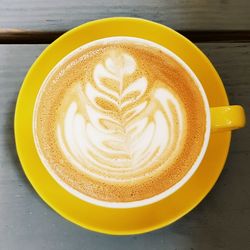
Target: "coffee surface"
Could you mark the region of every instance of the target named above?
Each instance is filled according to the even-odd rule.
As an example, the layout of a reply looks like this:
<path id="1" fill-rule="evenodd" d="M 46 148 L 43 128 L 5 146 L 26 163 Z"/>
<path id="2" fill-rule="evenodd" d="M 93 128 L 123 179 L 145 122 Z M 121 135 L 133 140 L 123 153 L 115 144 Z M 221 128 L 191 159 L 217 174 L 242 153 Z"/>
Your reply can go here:
<path id="1" fill-rule="evenodd" d="M 37 145 L 43 160 L 60 182 L 80 193 L 99 200 L 117 202 L 136 201 L 152 197 L 166 190 L 181 180 L 192 166 L 200 152 L 203 144 L 206 124 L 204 103 L 198 88 L 193 79 L 180 63 L 159 49 L 140 42 L 127 41 L 125 39 L 93 44 L 88 47 L 82 47 L 66 57 L 50 74 L 45 81 L 39 95 L 34 118 L 35 126 L 34 132 Z"/>

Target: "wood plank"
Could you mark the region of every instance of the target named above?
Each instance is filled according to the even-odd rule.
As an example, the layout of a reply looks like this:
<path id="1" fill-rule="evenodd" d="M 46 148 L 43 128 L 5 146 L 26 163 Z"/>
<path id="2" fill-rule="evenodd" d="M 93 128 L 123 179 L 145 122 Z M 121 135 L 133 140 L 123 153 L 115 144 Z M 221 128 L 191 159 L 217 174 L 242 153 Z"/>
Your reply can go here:
<path id="1" fill-rule="evenodd" d="M 219 0 L 202 1 L 194 0 L 190 1 L 182 0 L 172 0 L 168 1 L 164 0 L 105 0 L 93 0 L 89 1 L 75 0 L 68 1 L 64 0 L 38 0 L 34 1 L 28 0 L 0 0 L 0 28 L 5 29 L 12 29 L 38 31 L 64 31 L 90 20 L 113 16 L 128 16 L 144 18 L 164 24 L 181 31 L 192 30 L 250 30 L 250 20 L 249 15 L 250 1 L 246 0 Z"/>
<path id="2" fill-rule="evenodd" d="M 249 166 L 250 158 L 250 129 L 249 125 L 244 129 L 233 133 L 231 150 L 225 168 L 214 189 L 198 207 L 179 221 L 168 227 L 145 235 L 124 237 L 112 237 L 90 232 L 74 225 L 63 219 L 46 206 L 33 190 L 23 173 L 15 151 L 13 132 L 13 122 L 14 110 L 17 94 L 26 72 L 32 63 L 46 45 L 0 45 L 0 156 L 0 249 L 14 249 L 39 250 L 48 249 L 52 250 L 85 249 L 117 249 L 126 250 L 128 245 L 131 249 L 160 249 L 184 249 L 221 250 L 250 249 L 249 235 L 250 231 L 250 208 L 249 204 L 250 190 L 250 170 Z M 239 44 L 215 43 L 204 44 L 198 45 L 209 57 L 215 65 L 224 81 L 231 103 L 239 103 L 245 106 L 248 118 L 250 115 L 250 86 L 249 82 L 250 76 L 249 70 L 250 66 L 250 43 Z"/>

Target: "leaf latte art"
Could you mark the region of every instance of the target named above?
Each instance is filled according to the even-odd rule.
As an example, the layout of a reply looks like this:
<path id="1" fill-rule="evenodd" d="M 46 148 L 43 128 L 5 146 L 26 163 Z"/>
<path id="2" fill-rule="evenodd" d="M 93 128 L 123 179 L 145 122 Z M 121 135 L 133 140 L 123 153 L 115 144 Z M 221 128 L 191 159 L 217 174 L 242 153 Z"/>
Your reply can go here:
<path id="1" fill-rule="evenodd" d="M 110 42 L 98 42 L 78 49 L 64 58 L 51 72 L 45 81 L 39 94 L 34 117 L 35 128 L 34 135 L 39 154 L 45 166 L 56 180 L 64 187 L 77 196 L 84 195 L 101 201 L 122 202 L 136 201 L 149 198 L 161 193 L 174 185 L 183 178 L 192 166 L 201 149 L 204 138 L 206 122 L 203 100 L 193 79 L 181 64 L 158 48 L 143 43 L 118 39 Z"/>
<path id="2" fill-rule="evenodd" d="M 64 116 L 57 123 L 57 135 L 58 143 L 65 157 L 78 169 L 97 178 L 118 182 L 123 181 L 130 181 L 135 178 L 144 178 L 156 169 L 149 167 L 160 161 L 163 154 L 166 162 L 170 164 L 176 151 L 180 150 L 183 136 L 184 119 L 185 115 L 181 103 L 169 88 L 158 87 L 152 90 L 150 94 L 146 95 L 148 91 L 148 81 L 145 76 L 136 74 L 137 64 L 133 57 L 127 54 L 111 51 L 112 55 L 108 55 L 103 62 L 95 66 L 93 74 L 93 81 L 85 84 L 77 83 L 65 97 L 63 108 L 66 112 Z"/>

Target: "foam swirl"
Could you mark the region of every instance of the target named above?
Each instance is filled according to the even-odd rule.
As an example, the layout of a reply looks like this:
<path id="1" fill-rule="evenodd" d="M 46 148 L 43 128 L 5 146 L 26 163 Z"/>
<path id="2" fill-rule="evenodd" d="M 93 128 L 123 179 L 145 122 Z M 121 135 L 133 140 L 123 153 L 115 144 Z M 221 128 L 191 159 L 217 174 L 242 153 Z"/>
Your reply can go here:
<path id="1" fill-rule="evenodd" d="M 181 150 L 184 137 L 186 123 L 184 106 L 172 89 L 163 84 L 149 83 L 147 77 L 138 71 L 138 65 L 133 56 L 118 50 L 114 50 L 105 55 L 105 59 L 93 68 L 93 80 L 86 83 L 78 82 L 65 94 L 61 108 L 66 112 L 58 112 L 62 114 L 58 119 L 56 124 L 58 145 L 67 160 L 76 168 L 87 175 L 109 182 L 126 182 L 151 176 L 162 166 L 160 162 L 164 160 L 164 166 L 170 165 Z M 150 89 L 149 85 L 155 87 Z"/>

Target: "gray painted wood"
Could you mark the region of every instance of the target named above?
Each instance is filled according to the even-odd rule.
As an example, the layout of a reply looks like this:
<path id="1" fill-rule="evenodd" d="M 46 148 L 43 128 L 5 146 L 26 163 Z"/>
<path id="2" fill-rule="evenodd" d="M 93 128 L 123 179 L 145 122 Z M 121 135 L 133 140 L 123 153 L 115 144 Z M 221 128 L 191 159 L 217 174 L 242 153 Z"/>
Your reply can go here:
<path id="1" fill-rule="evenodd" d="M 13 120 L 16 97 L 24 76 L 29 67 L 34 60 L 45 47 L 45 45 L 0 45 L 0 250 L 34 249 L 39 250 L 47 249 L 51 250 L 104 249 L 141 249 L 150 250 L 154 249 L 179 250 L 221 250 L 250 249 L 250 242 L 249 238 L 250 232 L 250 170 L 249 166 L 250 158 L 250 126 L 233 133 L 231 150 L 224 170 L 216 185 L 212 191 L 200 205 L 182 219 L 170 226 L 144 235 L 123 237 L 116 237 L 103 235 L 85 230 L 66 221 L 50 209 L 35 193 L 24 175 L 16 154 L 13 133 Z M 239 103 L 245 106 L 248 117 L 250 117 L 250 86 L 249 82 L 250 76 L 249 70 L 250 66 L 250 43 L 242 44 L 198 44 L 215 64 L 224 81 L 231 103 Z"/>
<path id="2" fill-rule="evenodd" d="M 4 30 L 7 29 L 21 29 L 54 31 L 55 30 L 66 30 L 90 20 L 113 16 L 129 16 L 145 18 L 162 23 L 179 30 L 250 30 L 250 20 L 249 15 L 250 1 L 246 0 L 205 0 L 201 1 L 197 0 L 188 1 L 184 0 L 118 0 L 47 0 L 0 0 L 0 28 Z"/>

